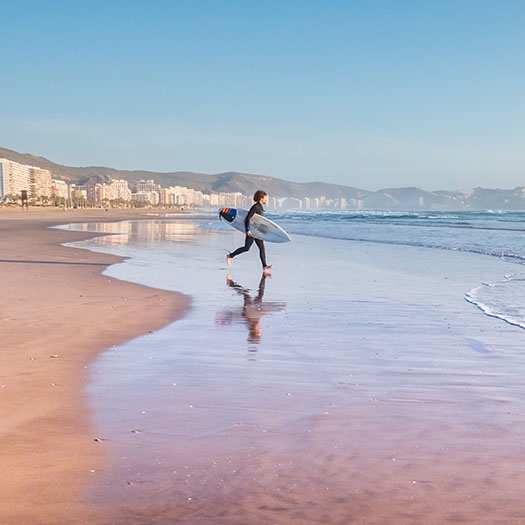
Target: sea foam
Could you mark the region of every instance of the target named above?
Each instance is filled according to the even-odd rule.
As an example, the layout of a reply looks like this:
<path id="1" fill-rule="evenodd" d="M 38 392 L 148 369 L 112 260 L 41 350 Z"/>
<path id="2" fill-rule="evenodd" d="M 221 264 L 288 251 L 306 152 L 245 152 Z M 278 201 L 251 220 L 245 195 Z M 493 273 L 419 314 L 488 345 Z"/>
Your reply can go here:
<path id="1" fill-rule="evenodd" d="M 505 277 L 503 280 L 497 282 L 485 283 L 480 286 L 473 289 L 465 295 L 465 299 L 479 308 L 486 314 L 490 316 L 495 317 L 513 325 L 525 328 L 525 307 L 522 300 L 525 293 L 525 274 L 516 274 Z"/>

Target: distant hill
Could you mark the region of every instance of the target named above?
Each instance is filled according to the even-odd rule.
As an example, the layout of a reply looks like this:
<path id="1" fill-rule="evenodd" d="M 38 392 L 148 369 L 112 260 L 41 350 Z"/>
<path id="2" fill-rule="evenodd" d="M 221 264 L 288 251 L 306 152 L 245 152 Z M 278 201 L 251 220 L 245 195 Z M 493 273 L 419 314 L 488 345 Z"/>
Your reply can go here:
<path id="1" fill-rule="evenodd" d="M 324 196 L 328 198 L 343 197 L 349 199 L 358 199 L 364 197 L 368 192 L 351 187 L 319 182 L 311 183 L 296 183 L 266 176 L 234 172 L 229 172 L 211 175 L 193 172 L 159 172 L 118 170 L 113 168 L 92 166 L 88 167 L 73 167 L 57 164 L 45 158 L 0 148 L 0 158 L 5 158 L 23 164 L 30 165 L 50 170 L 55 178 L 80 185 L 97 182 L 107 182 L 111 179 L 126 179 L 132 188 L 140 179 L 151 179 L 162 186 L 184 186 L 207 193 L 218 192 L 240 192 L 249 196 L 258 188 L 263 188 L 271 195 L 277 197 L 288 197 L 299 198 Z"/>
<path id="2" fill-rule="evenodd" d="M 112 179 L 126 179 L 133 190 L 140 179 L 151 179 L 163 187 L 174 186 L 183 186 L 207 193 L 230 192 L 238 192 L 250 196 L 258 188 L 264 189 L 272 196 L 302 199 L 306 197 L 313 198 L 324 197 L 328 199 L 345 198 L 349 201 L 353 199 L 360 202 L 360 206 L 365 209 L 391 209 L 414 210 L 420 209 L 455 210 L 525 210 L 525 187 L 519 187 L 511 190 L 476 188 L 460 192 L 446 190 L 429 192 L 416 187 L 383 189 L 378 191 L 368 191 L 349 186 L 319 182 L 297 183 L 267 176 L 235 172 L 208 174 L 182 171 L 178 172 L 163 172 L 118 170 L 113 168 L 92 166 L 88 167 L 73 167 L 57 164 L 45 158 L 26 153 L 21 153 L 0 147 L 0 157 L 24 164 L 50 170 L 55 178 L 79 185 L 98 182 L 104 183 Z"/>

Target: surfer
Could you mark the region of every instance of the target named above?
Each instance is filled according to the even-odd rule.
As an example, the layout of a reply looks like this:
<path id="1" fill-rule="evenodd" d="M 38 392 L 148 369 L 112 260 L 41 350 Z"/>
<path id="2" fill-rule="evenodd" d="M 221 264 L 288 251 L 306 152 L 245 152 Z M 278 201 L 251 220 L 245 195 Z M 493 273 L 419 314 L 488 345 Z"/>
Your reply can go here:
<path id="1" fill-rule="evenodd" d="M 231 266 L 233 258 L 242 253 L 249 251 L 254 242 L 255 242 L 259 250 L 259 254 L 263 269 L 263 274 L 268 275 L 273 266 L 274 265 L 268 265 L 266 259 L 265 245 L 263 240 L 255 238 L 250 230 L 250 220 L 255 214 L 264 215 L 264 210 L 263 205 L 266 204 L 268 196 L 266 192 L 262 190 L 257 190 L 254 195 L 253 199 L 255 203 L 250 209 L 245 220 L 245 228 L 246 234 L 244 246 L 238 248 L 234 251 L 227 254 L 226 261 L 229 266 Z"/>

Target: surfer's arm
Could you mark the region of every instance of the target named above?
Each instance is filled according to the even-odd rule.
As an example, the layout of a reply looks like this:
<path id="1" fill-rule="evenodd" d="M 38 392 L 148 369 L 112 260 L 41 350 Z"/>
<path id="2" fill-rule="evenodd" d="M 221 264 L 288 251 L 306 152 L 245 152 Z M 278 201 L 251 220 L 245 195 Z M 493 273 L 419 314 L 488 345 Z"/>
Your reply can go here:
<path id="1" fill-rule="evenodd" d="M 252 235 L 249 224 L 251 219 L 255 213 L 263 214 L 259 211 L 259 207 L 262 208 L 262 207 L 259 203 L 255 203 L 250 209 L 246 217 L 245 222 L 245 230 L 247 235 L 250 236 Z"/>
<path id="2" fill-rule="evenodd" d="M 251 236 L 252 234 L 250 230 L 249 222 L 252 216 L 254 215 L 253 208 L 252 208 L 246 217 L 245 222 L 245 229 L 246 235 Z"/>

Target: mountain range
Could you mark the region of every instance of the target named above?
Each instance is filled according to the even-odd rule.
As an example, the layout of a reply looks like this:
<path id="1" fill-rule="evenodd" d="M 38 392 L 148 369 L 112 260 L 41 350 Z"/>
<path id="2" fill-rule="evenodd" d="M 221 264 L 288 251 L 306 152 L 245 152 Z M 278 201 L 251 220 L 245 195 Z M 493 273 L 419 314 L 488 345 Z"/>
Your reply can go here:
<path id="1" fill-rule="evenodd" d="M 301 199 L 324 197 L 328 199 L 345 198 L 349 204 L 360 200 L 360 207 L 367 209 L 394 209 L 485 210 L 489 209 L 506 210 L 525 210 L 525 187 L 519 187 L 511 190 L 478 188 L 459 191 L 426 191 L 416 187 L 392 188 L 370 191 L 349 186 L 318 182 L 298 183 L 261 175 L 233 172 L 210 174 L 183 171 L 171 172 L 157 172 L 138 170 L 122 170 L 106 167 L 73 167 L 57 164 L 45 158 L 0 147 L 0 157 L 20 163 L 50 170 L 54 178 L 63 180 L 70 184 L 104 183 L 114 179 L 126 179 L 133 190 L 137 182 L 142 179 L 153 180 L 162 187 L 175 186 L 183 186 L 207 193 L 238 192 L 249 196 L 257 189 L 262 188 L 272 196 Z"/>

